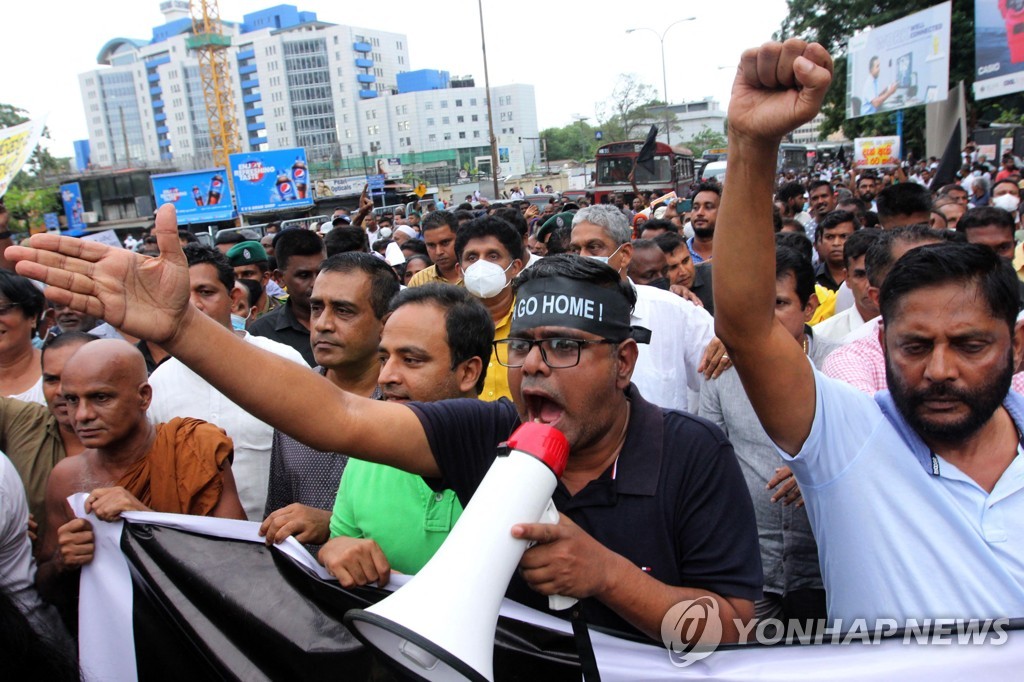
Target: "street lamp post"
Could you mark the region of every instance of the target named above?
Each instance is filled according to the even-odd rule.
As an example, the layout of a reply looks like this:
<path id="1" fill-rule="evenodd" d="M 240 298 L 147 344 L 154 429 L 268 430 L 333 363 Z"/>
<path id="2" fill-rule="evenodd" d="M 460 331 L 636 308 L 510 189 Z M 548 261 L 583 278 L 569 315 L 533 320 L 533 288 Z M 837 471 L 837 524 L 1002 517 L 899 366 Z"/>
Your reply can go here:
<path id="1" fill-rule="evenodd" d="M 649 31 L 655 34 L 659 38 L 661 49 L 661 55 L 663 78 L 663 93 L 665 111 L 666 139 L 668 144 L 671 145 L 671 136 L 670 125 L 668 121 L 669 113 L 668 107 L 669 103 L 667 91 L 667 77 L 664 44 L 665 37 L 670 29 L 677 24 L 696 20 L 696 17 L 690 17 L 678 20 L 669 25 L 659 34 L 654 28 L 644 27 L 631 28 L 626 30 L 627 34 L 639 31 Z"/>
<path id="2" fill-rule="evenodd" d="M 483 16 L 482 11 L 482 0 L 478 0 L 478 5 L 480 21 L 481 39 L 485 79 L 485 92 L 487 105 L 489 138 L 491 155 L 491 169 L 494 200 L 498 200 L 500 196 L 498 186 L 498 176 L 499 164 L 497 144 L 494 128 L 489 81 L 489 76 L 487 59 Z"/>
<path id="3" fill-rule="evenodd" d="M 580 124 L 581 152 L 581 158 L 584 159 L 588 156 L 587 151 L 587 143 L 586 132 L 583 124 L 590 118 L 578 114 L 574 114 L 573 119 Z"/>

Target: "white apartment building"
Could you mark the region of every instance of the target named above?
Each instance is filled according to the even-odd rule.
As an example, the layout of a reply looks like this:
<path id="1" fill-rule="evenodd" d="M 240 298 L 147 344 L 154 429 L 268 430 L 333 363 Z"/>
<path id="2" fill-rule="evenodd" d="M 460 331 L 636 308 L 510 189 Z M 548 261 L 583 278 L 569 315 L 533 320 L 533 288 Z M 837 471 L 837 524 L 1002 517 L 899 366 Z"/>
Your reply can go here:
<path id="1" fill-rule="evenodd" d="M 725 123 L 727 116 L 727 112 L 721 108 L 719 102 L 711 97 L 706 97 L 700 100 L 672 104 L 667 107 L 668 117 L 673 123 L 671 139 L 673 145 L 681 145 L 700 134 L 705 128 L 721 134 L 725 134 Z M 665 119 L 665 107 L 651 107 L 652 122 L 659 126 L 658 140 L 662 142 L 666 141 L 664 126 L 659 124 Z"/>
<path id="2" fill-rule="evenodd" d="M 484 88 L 451 86 L 444 71 L 443 88 L 399 93 L 399 75 L 411 71 L 406 35 L 321 22 L 314 13 L 298 11 L 294 6 L 280 5 L 244 16 L 242 23 L 224 23 L 224 32 L 232 38 L 229 51 L 237 121 L 243 152 L 303 146 L 312 168 L 318 160 L 343 169 L 362 168 L 367 159 L 401 156 L 404 163 L 440 161 L 455 165 L 489 147 Z M 185 43 L 193 33 L 186 0 L 166 0 L 159 5 L 166 23 L 153 28 L 150 41 L 114 37 L 99 51 L 98 68 L 79 75 L 93 166 L 170 165 L 185 169 L 211 166 L 208 128 L 197 60 Z M 495 131 L 499 144 L 518 145 L 527 165 L 540 163 L 536 109 L 532 85 L 508 85 L 493 88 Z M 413 77 L 413 88 L 426 87 Z"/>
<path id="3" fill-rule="evenodd" d="M 487 103 L 485 87 L 450 87 L 442 89 L 413 91 L 376 99 L 360 101 L 357 106 L 359 120 L 350 125 L 343 125 L 339 131 L 342 153 L 351 156 L 367 151 L 375 157 L 386 156 L 386 149 L 409 162 L 435 163 L 445 159 L 447 150 L 456 150 L 455 166 L 462 168 L 466 163 L 473 167 L 475 157 L 490 155 Z M 524 169 L 541 166 L 539 136 L 533 85 L 515 84 L 491 87 L 494 130 L 499 149 L 510 149 L 514 157 L 521 150 Z M 504 168 L 503 172 L 524 172 L 523 168 Z"/>
<path id="4" fill-rule="evenodd" d="M 824 115 L 820 112 L 811 120 L 794 130 L 792 134 L 792 142 L 798 144 L 812 144 L 820 141 L 820 131 L 821 125 L 824 120 Z"/>

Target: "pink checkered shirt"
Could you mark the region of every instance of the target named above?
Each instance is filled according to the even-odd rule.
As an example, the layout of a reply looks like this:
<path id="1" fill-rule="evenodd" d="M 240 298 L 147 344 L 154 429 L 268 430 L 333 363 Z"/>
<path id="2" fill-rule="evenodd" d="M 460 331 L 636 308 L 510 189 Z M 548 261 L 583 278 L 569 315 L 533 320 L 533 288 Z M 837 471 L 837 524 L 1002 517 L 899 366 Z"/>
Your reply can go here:
<path id="1" fill-rule="evenodd" d="M 822 370 L 825 375 L 845 382 L 870 395 L 887 388 L 884 352 L 878 339 L 878 319 L 868 323 L 873 329 L 853 342 L 845 344 L 833 352 L 826 358 Z"/>

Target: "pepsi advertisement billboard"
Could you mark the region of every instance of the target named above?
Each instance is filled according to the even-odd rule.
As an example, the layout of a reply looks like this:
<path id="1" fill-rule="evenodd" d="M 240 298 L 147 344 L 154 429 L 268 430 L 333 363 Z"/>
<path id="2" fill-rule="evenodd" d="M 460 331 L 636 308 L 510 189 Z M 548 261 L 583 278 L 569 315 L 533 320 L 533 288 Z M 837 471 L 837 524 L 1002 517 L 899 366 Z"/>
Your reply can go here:
<path id="1" fill-rule="evenodd" d="M 150 176 L 157 207 L 170 203 L 175 206 L 179 223 L 193 223 L 231 220 L 235 216 L 226 170 L 217 168 L 200 171 L 194 171 Z"/>
<path id="2" fill-rule="evenodd" d="M 309 186 L 305 151 L 302 147 L 272 151 L 231 154 L 230 160 L 239 212 L 246 213 L 296 208 L 314 205 Z"/>
<path id="3" fill-rule="evenodd" d="M 81 189 L 79 183 L 68 183 L 60 186 L 60 194 L 66 217 L 68 229 L 72 231 L 77 230 L 83 230 L 86 226 L 83 215 L 84 210 L 83 205 Z"/>

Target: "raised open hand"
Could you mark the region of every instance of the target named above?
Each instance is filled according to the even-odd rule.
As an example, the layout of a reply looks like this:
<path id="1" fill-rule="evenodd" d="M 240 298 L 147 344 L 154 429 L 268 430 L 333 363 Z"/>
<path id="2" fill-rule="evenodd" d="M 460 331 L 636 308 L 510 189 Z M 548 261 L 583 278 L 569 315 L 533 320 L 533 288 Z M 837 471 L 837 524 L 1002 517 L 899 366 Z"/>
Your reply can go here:
<path id="1" fill-rule="evenodd" d="M 776 145 L 783 136 L 814 117 L 818 112 L 831 81 L 833 66 L 831 57 L 821 45 L 791 38 L 784 43 L 772 42 L 747 50 L 743 53 L 733 86 L 728 115 L 730 137 L 737 136 L 754 143 L 762 142 Z"/>
<path id="2" fill-rule="evenodd" d="M 11 246 L 5 253 L 8 260 L 15 261 L 18 274 L 47 283 L 46 297 L 54 302 L 102 319 L 133 336 L 164 344 L 182 328 L 182 322 L 192 311 L 189 301 L 189 270 L 178 238 L 175 208 L 166 204 L 157 211 L 155 231 L 161 255 L 157 259 L 92 241 L 46 234 L 33 235 L 26 246 Z"/>

